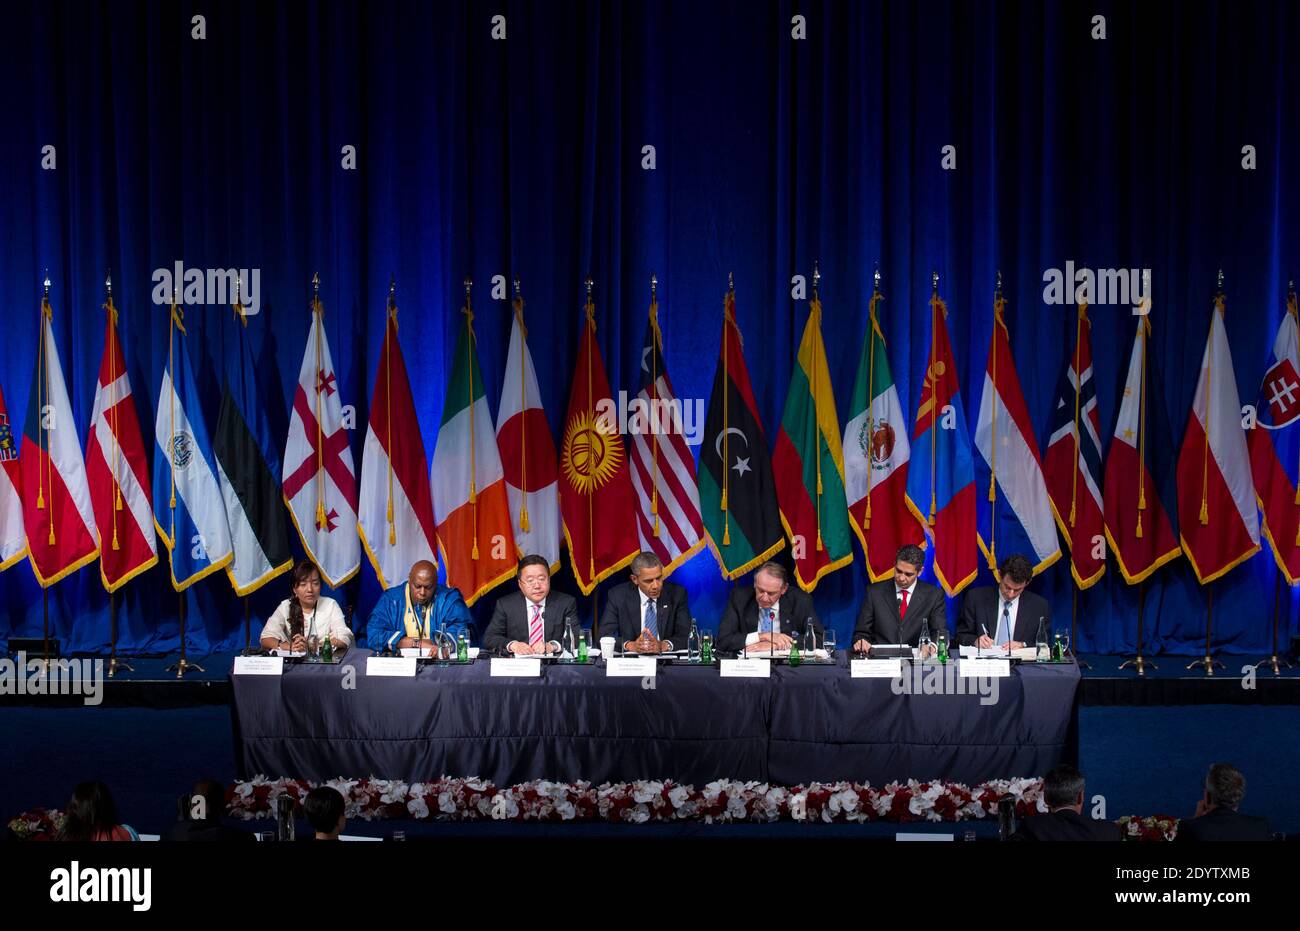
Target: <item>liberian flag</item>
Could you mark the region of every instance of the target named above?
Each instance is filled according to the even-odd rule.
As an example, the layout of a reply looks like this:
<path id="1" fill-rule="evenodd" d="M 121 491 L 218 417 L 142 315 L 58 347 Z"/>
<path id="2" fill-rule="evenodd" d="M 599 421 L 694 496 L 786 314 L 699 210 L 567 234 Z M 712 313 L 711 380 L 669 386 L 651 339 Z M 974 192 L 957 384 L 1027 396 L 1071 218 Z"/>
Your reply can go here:
<path id="1" fill-rule="evenodd" d="M 357 526 L 357 483 L 348 433 L 343 424 L 342 404 L 323 320 L 323 306 L 317 296 L 312 300 L 312 319 L 294 398 L 284 460 L 283 496 L 307 555 L 319 568 L 325 584 L 338 588 L 359 570 L 360 548 Z"/>
<path id="2" fill-rule="evenodd" d="M 43 296 L 37 362 L 28 405 L 21 468 L 21 484 L 28 555 L 35 575 L 42 588 L 51 586 L 98 556 L 96 524 L 82 451 L 52 330 L 52 307 Z"/>
<path id="3" fill-rule="evenodd" d="M 2 390 L 0 390 L 0 571 L 18 563 L 26 554 L 26 541 L 23 526 L 22 503 L 19 491 L 21 480 L 19 468 L 18 438 L 13 432 Z"/>
<path id="4" fill-rule="evenodd" d="M 553 438 L 542 405 L 538 383 L 527 341 L 527 331 L 523 321 L 523 299 L 517 295 L 514 301 L 514 317 L 497 420 L 497 443 L 505 479 L 516 546 L 524 555 L 537 554 L 546 558 L 553 572 L 558 571 L 560 560 L 561 520 L 559 510 L 557 456 Z"/>
<path id="5" fill-rule="evenodd" d="M 293 567 L 287 528 L 279 492 L 281 473 L 278 452 L 273 442 L 265 407 L 258 398 L 257 375 L 246 331 L 248 319 L 238 298 L 234 306 L 238 347 L 233 371 L 227 371 L 214 443 L 214 454 L 232 541 L 233 556 L 226 572 L 237 595 L 248 595 Z"/>
<path id="6" fill-rule="evenodd" d="M 701 549 L 704 544 L 694 458 L 684 435 L 680 404 L 675 395 L 662 354 L 662 335 L 657 318 L 658 302 L 652 298 L 646 334 L 641 355 L 641 387 L 631 407 L 632 459 L 632 479 L 638 500 L 637 518 L 642 550 L 654 552 L 660 559 L 666 575 Z"/>
<path id="7" fill-rule="evenodd" d="M 107 314 L 104 346 L 87 442 L 86 468 L 99 539 L 101 580 L 110 593 L 156 564 L 158 558 L 151 499 L 149 467 L 117 328 L 118 312 L 109 296 L 105 306 Z"/>
<path id="8" fill-rule="evenodd" d="M 800 343 L 773 456 L 773 470 L 782 522 L 791 541 L 796 578 L 803 589 L 811 593 L 822 576 L 852 563 L 853 555 L 846 496 L 841 434 L 821 332 L 821 305 L 814 287 L 808 318 Z"/>
<path id="9" fill-rule="evenodd" d="M 1269 541 L 1279 568 L 1291 586 L 1300 583 L 1300 483 L 1300 424 L 1300 351 L 1298 347 L 1296 294 L 1290 291 L 1286 310 L 1274 340 L 1270 365 L 1263 378 L 1256 404 L 1256 424 L 1249 434 L 1248 445 L 1258 504 L 1263 514 L 1264 532 Z"/>
<path id="10" fill-rule="evenodd" d="M 483 388 L 468 298 L 458 340 L 433 459 L 432 476 L 433 504 L 438 542 L 446 570 L 447 584 L 460 590 L 469 606 L 486 592 L 514 576 L 519 559 L 509 513 L 509 501 L 491 416 Z"/>
<path id="11" fill-rule="evenodd" d="M 1182 547 L 1202 585 L 1222 576 L 1259 550 L 1259 531 L 1250 462 L 1228 341 L 1223 323 L 1224 305 L 1223 294 L 1216 297 L 1196 391 L 1177 466 L 1179 513 Z"/>
<path id="12" fill-rule="evenodd" d="M 1033 562 L 1036 574 L 1060 558 L 1060 549 L 1035 437 L 1011 352 L 1009 333 L 1004 320 L 1005 300 L 999 295 L 995 300 L 993 329 L 975 434 L 977 507 L 978 542 L 996 576 L 1000 555 L 1024 554 Z"/>
<path id="13" fill-rule="evenodd" d="M 173 587 L 179 592 L 228 565 L 233 555 L 230 533 L 213 453 L 185 345 L 182 311 L 173 303 L 169 325 L 168 363 L 163 374 L 155 420 L 154 493 L 154 519 L 156 529 L 169 553 Z"/>
<path id="14" fill-rule="evenodd" d="M 406 578 L 415 562 L 425 559 L 437 565 L 434 553 L 435 527 L 427 461 L 408 376 L 398 338 L 397 307 L 390 293 L 384 340 L 376 376 L 363 454 L 358 529 L 361 543 L 383 588 L 391 587 Z"/>
<path id="15" fill-rule="evenodd" d="M 892 576 L 898 549 L 905 544 L 925 545 L 924 531 L 906 505 L 905 498 L 910 451 L 905 416 L 889 366 L 883 334 L 878 323 L 877 308 L 883 297 L 877 290 L 869 302 L 869 323 L 860 358 L 843 439 L 846 495 L 852 526 L 863 547 L 871 581 L 879 581 Z"/>
<path id="16" fill-rule="evenodd" d="M 977 572 L 975 479 L 969 435 L 959 389 L 959 381 L 946 326 L 947 307 L 936 293 L 931 300 L 932 322 L 932 343 L 913 431 L 907 490 L 907 505 L 925 525 L 934 543 L 934 571 L 949 596 L 955 595 L 975 579 Z"/>
<path id="17" fill-rule="evenodd" d="M 1104 524 L 1101 483 L 1102 459 L 1098 412 L 1089 338 L 1090 324 L 1086 314 L 1086 304 L 1079 304 L 1075 352 L 1061 373 L 1049 429 L 1049 441 L 1044 460 L 1044 474 L 1056 521 L 1070 548 L 1071 572 L 1078 587 L 1085 590 L 1099 580 L 1105 571 Z"/>
<path id="18" fill-rule="evenodd" d="M 1121 401 L 1105 462 L 1104 495 L 1105 533 L 1124 580 L 1130 585 L 1142 582 L 1163 565 L 1181 555 L 1177 525 L 1175 477 L 1172 434 L 1159 388 L 1161 382 L 1154 356 L 1149 351 L 1151 329 L 1149 315 L 1139 319 L 1121 396 Z"/>

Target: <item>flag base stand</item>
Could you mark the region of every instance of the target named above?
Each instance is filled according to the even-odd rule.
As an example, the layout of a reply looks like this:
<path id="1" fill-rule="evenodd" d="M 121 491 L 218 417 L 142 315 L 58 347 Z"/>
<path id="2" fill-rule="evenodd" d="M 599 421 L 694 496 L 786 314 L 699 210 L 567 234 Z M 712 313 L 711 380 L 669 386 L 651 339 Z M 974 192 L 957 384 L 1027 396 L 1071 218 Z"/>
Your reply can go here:
<path id="1" fill-rule="evenodd" d="M 185 596 L 181 592 L 179 596 L 178 609 L 180 624 L 180 634 L 181 654 L 178 662 L 166 667 L 165 672 L 175 672 L 178 679 L 183 678 L 185 674 L 192 671 L 205 672 L 204 668 L 198 664 L 189 662 L 186 657 L 186 633 Z"/>
<path id="2" fill-rule="evenodd" d="M 1118 668 L 1122 670 L 1131 666 L 1135 668 L 1139 677 L 1144 677 L 1146 668 L 1157 669 L 1157 665 L 1143 657 L 1145 587 L 1143 583 L 1139 583 L 1138 623 L 1136 656 L 1122 663 Z"/>
<path id="3" fill-rule="evenodd" d="M 1198 666 L 1203 667 L 1206 676 L 1213 676 L 1215 667 L 1225 668 L 1223 663 L 1213 659 L 1212 652 L 1213 586 L 1206 586 L 1207 598 L 1207 630 L 1204 656 L 1188 664 L 1185 668 L 1189 671 Z"/>
<path id="4" fill-rule="evenodd" d="M 1256 669 L 1268 667 L 1275 676 L 1279 676 L 1281 668 L 1292 669 L 1292 663 L 1278 656 L 1278 634 L 1280 597 L 1282 577 L 1279 570 L 1275 584 L 1275 597 L 1273 611 L 1272 640 L 1272 651 L 1270 657 L 1255 664 Z"/>
<path id="5" fill-rule="evenodd" d="M 1280 670 L 1283 668 L 1289 669 L 1293 668 L 1292 664 L 1286 660 L 1281 658 L 1275 653 L 1267 659 L 1262 660 L 1255 664 L 1255 668 L 1269 667 L 1274 675 L 1277 676 L 1281 674 Z"/>
<path id="6" fill-rule="evenodd" d="M 1133 658 L 1122 663 L 1118 668 L 1122 670 L 1126 668 L 1132 667 L 1136 670 L 1138 675 L 1144 677 L 1147 668 L 1154 669 L 1159 668 L 1156 664 L 1147 660 L 1140 653 Z"/>
<path id="7" fill-rule="evenodd" d="M 115 594 L 109 593 L 111 630 L 110 641 L 110 655 L 106 677 L 113 678 L 119 670 L 134 671 L 133 667 L 125 661 L 119 661 L 116 655 L 116 648 L 118 633 L 117 626 L 116 603 Z"/>
<path id="8" fill-rule="evenodd" d="M 1071 654 L 1074 658 L 1077 665 L 1080 670 L 1091 669 L 1091 665 L 1077 655 L 1077 651 L 1072 650 L 1076 643 L 1077 629 L 1078 589 L 1076 585 L 1072 591 L 1072 610 L 1070 639 L 1071 649 Z"/>
<path id="9" fill-rule="evenodd" d="M 1190 663 L 1185 668 L 1188 670 L 1198 667 L 1203 667 L 1207 676 L 1214 676 L 1214 668 L 1224 668 L 1224 663 L 1214 659 L 1210 654 L 1206 654 L 1205 656 Z"/>

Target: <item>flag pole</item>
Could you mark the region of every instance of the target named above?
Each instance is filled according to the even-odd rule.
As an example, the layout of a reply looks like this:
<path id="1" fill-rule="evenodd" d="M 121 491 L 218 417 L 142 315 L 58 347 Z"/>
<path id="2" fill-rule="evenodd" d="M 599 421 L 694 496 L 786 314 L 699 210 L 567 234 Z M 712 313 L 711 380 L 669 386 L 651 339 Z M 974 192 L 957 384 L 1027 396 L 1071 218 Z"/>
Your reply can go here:
<path id="1" fill-rule="evenodd" d="M 1280 675 L 1280 668 L 1292 668 L 1292 664 L 1286 660 L 1278 657 L 1278 634 L 1280 597 L 1282 585 L 1282 571 L 1279 566 L 1275 581 L 1275 592 L 1272 615 L 1272 651 L 1270 657 L 1255 664 L 1255 668 L 1269 667 L 1275 676 Z"/>
<path id="2" fill-rule="evenodd" d="M 994 327 L 990 350 L 990 363 L 992 378 L 991 394 L 990 475 L 988 498 L 990 505 L 990 531 L 989 550 L 987 556 L 990 570 L 997 576 L 996 550 L 996 504 L 997 500 L 996 485 L 997 423 L 998 388 L 997 371 L 996 334 L 999 326 L 1006 330 L 1002 314 L 1005 303 L 1002 294 L 1002 275 L 998 270 L 994 298 Z"/>
<path id="3" fill-rule="evenodd" d="M 652 272 L 650 278 L 650 306 L 648 312 L 652 339 L 650 399 L 651 417 L 657 416 L 657 367 L 658 355 L 661 350 L 660 332 L 658 323 L 657 276 Z M 652 467 L 651 484 L 651 514 L 653 519 L 652 536 L 657 539 L 660 533 L 658 501 L 658 433 L 655 424 L 646 424 L 650 429 L 652 449 L 651 463 Z"/>
<path id="4" fill-rule="evenodd" d="M 387 499 L 386 518 L 388 526 L 388 540 L 390 547 L 396 544 L 393 486 L 394 488 L 393 455 L 393 426 L 391 410 L 391 371 L 392 335 L 396 330 L 397 307 L 395 300 L 395 274 L 390 274 L 390 285 L 387 306 L 388 318 L 385 323 L 385 334 L 384 355 L 386 422 Z"/>
<path id="5" fill-rule="evenodd" d="M 474 391 L 474 363 L 476 352 L 471 299 L 472 280 L 468 275 L 463 282 L 465 293 L 465 304 L 463 312 L 466 316 L 468 379 L 468 411 L 470 444 L 470 477 L 468 501 L 471 509 L 472 521 L 472 532 L 471 561 L 479 561 L 477 509 L 476 466 L 476 455 L 474 415 L 475 402 Z"/>
<path id="6" fill-rule="evenodd" d="M 871 441 L 874 436 L 874 361 L 875 343 L 879 327 L 876 312 L 877 303 L 881 299 L 880 288 L 881 273 L 877 264 L 873 274 L 873 290 L 869 305 L 867 412 L 867 429 L 868 441 L 866 479 L 866 500 L 862 523 L 864 535 L 870 530 L 872 511 L 871 497 L 872 463 Z M 870 575 L 870 562 L 868 558 L 868 574 Z"/>
<path id="7" fill-rule="evenodd" d="M 821 552 L 825 550 L 821 530 L 821 500 L 823 493 L 821 442 L 821 427 L 818 418 L 819 405 L 818 400 L 817 355 L 814 348 L 811 361 L 814 369 L 811 373 L 813 405 L 814 435 L 815 452 L 817 464 L 816 509 L 815 513 L 817 530 L 815 552 Z M 810 310 L 811 321 L 820 335 L 820 326 L 821 308 L 818 291 L 821 277 L 816 259 L 814 265 L 812 299 Z"/>
<path id="8" fill-rule="evenodd" d="M 722 385 L 723 405 L 723 439 L 722 476 L 720 500 L 720 509 L 723 513 L 724 525 L 722 546 L 730 546 L 728 498 L 729 472 L 728 464 L 729 460 L 729 382 L 728 359 L 729 325 L 734 319 L 734 272 L 728 272 L 728 291 L 724 299 L 724 321 L 722 337 L 722 357 L 723 379 Z"/>
<path id="9" fill-rule="evenodd" d="M 325 487 L 323 453 L 323 430 L 321 404 L 321 385 L 318 384 L 315 391 L 317 436 L 316 448 L 317 458 L 316 478 L 317 482 L 317 498 L 316 521 L 318 531 L 326 526 L 327 518 L 324 506 L 325 496 Z M 321 366 L 323 329 L 323 310 L 319 298 L 319 272 L 314 272 L 312 280 L 313 290 L 312 311 L 315 318 L 314 323 L 317 377 L 318 382 L 323 378 L 323 370 Z"/>
<path id="10" fill-rule="evenodd" d="M 1144 658 L 1143 653 L 1144 625 L 1145 581 L 1138 583 L 1138 610 L 1137 651 L 1135 657 L 1122 663 L 1118 668 L 1122 670 L 1130 666 L 1134 667 L 1140 677 L 1144 677 L 1147 668 L 1158 669 L 1157 665 L 1153 662 Z"/>
<path id="11" fill-rule="evenodd" d="M 527 508 L 527 418 L 526 414 L 527 406 L 526 361 L 525 357 L 527 333 L 523 316 L 524 303 L 521 292 L 520 276 L 515 275 L 513 281 L 515 295 L 513 303 L 514 314 L 520 337 L 519 363 L 520 367 L 520 410 L 522 415 L 520 419 L 520 475 L 521 485 L 519 527 L 520 533 L 527 534 L 531 530 L 529 514 Z"/>
<path id="12" fill-rule="evenodd" d="M 930 478 L 931 498 L 928 519 L 928 523 L 932 529 L 935 525 L 937 506 L 937 406 L 938 399 L 935 349 L 940 301 L 938 292 L 939 274 L 935 270 L 932 274 L 932 338 L 930 358 L 927 375 L 931 382 L 931 414 L 930 443 L 931 449 Z"/>
<path id="13" fill-rule="evenodd" d="M 584 309 L 586 319 L 584 325 L 585 338 L 589 340 L 587 355 L 587 386 L 588 414 L 594 427 L 594 405 L 592 395 L 592 353 L 594 349 L 594 305 L 592 301 L 593 281 L 589 272 L 585 280 L 586 298 Z M 595 579 L 594 553 L 595 547 L 593 509 L 593 494 L 589 491 L 587 495 L 588 527 L 589 580 L 594 590 L 596 584 Z"/>
<path id="14" fill-rule="evenodd" d="M 1070 529 L 1076 525 L 1077 502 L 1077 492 L 1081 453 L 1080 414 L 1081 388 L 1082 375 L 1081 366 L 1081 341 L 1087 306 L 1086 302 L 1080 302 L 1078 306 L 1075 349 L 1073 369 L 1074 373 L 1074 415 L 1073 422 L 1075 453 L 1072 474 L 1071 505 L 1068 523 Z M 1073 539 L 1071 535 L 1071 546 L 1073 549 Z"/>

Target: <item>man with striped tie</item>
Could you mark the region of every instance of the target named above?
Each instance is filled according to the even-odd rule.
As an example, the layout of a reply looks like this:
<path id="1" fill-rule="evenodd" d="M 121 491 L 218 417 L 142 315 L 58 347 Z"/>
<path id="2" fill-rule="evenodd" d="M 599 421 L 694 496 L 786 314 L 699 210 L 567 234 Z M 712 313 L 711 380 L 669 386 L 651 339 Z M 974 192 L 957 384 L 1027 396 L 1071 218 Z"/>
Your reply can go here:
<path id="1" fill-rule="evenodd" d="M 965 596 L 957 629 L 958 642 L 962 645 L 976 645 L 983 649 L 1015 650 L 1033 644 L 1040 622 L 1044 623 L 1048 635 L 1052 630 L 1052 611 L 1046 599 L 1026 589 L 1033 575 L 1033 564 L 1025 555 L 1008 555 L 999 568 L 999 585 L 969 589 Z"/>
<path id="2" fill-rule="evenodd" d="M 577 623 L 576 601 L 572 596 L 551 590 L 548 559 L 533 553 L 520 560 L 517 571 L 518 591 L 504 595 L 497 600 L 483 640 L 484 648 L 492 653 L 522 655 L 529 655 L 561 652 L 561 641 L 568 622 Z"/>

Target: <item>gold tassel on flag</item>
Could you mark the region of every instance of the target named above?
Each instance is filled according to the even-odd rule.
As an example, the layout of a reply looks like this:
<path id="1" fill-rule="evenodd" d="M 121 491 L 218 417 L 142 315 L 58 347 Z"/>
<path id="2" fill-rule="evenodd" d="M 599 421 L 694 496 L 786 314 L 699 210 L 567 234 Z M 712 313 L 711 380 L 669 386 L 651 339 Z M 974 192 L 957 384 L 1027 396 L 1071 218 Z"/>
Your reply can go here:
<path id="1" fill-rule="evenodd" d="M 474 315 L 472 310 L 471 299 L 472 279 L 468 277 L 464 278 L 465 297 L 465 305 L 462 311 L 466 316 L 468 362 L 469 366 L 468 393 L 470 452 L 470 477 L 468 502 L 472 510 L 473 519 L 471 559 L 476 561 L 480 558 L 477 527 L 476 457 L 474 415 L 474 371 L 473 366 L 476 353 L 476 341 L 473 326 Z"/>

